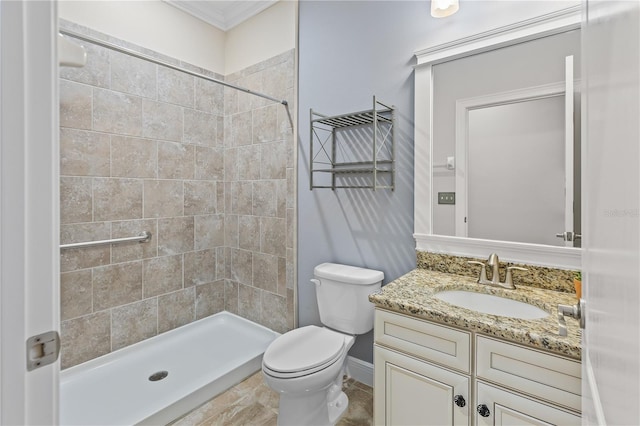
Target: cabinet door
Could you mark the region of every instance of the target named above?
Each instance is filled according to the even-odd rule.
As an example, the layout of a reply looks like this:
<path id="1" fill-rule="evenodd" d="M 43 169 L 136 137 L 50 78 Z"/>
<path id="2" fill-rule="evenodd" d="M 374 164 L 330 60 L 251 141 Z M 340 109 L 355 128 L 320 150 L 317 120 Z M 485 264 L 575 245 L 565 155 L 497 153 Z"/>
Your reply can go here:
<path id="1" fill-rule="evenodd" d="M 479 382 L 477 382 L 476 391 L 476 418 L 476 426 L 501 425 L 561 425 L 565 426 L 576 425 L 581 425 L 581 417 L 578 415 L 508 391 Z M 483 404 L 487 409 L 481 414 L 479 409 Z"/>
<path id="2" fill-rule="evenodd" d="M 437 425 L 469 425 L 470 389 L 470 381 L 469 377 L 375 345 L 374 350 L 375 381 L 374 388 L 374 416 L 376 425 L 402 426 Z M 457 396 L 458 404 L 454 402 Z"/>

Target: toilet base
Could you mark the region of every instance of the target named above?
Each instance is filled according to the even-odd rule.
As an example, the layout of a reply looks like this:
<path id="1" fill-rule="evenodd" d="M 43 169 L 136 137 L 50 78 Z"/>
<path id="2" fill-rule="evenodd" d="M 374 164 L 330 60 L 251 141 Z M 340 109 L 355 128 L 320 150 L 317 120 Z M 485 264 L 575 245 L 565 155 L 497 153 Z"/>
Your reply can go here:
<path id="1" fill-rule="evenodd" d="M 345 413 L 348 407 L 348 398 L 338 385 L 332 384 L 329 389 L 323 389 L 312 394 L 309 392 L 303 392 L 298 394 L 280 393 L 279 413 L 277 422 L 278 426 L 332 426 L 336 424 Z"/>

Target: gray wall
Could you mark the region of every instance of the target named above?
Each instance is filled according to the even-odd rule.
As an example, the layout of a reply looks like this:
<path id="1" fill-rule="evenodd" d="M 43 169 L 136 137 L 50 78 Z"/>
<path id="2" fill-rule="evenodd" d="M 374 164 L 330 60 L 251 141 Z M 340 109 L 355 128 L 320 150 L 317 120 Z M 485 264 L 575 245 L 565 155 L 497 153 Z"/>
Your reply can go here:
<path id="1" fill-rule="evenodd" d="M 308 283 L 317 264 L 328 261 L 367 267 L 384 271 L 386 283 L 415 268 L 415 255 L 413 237 L 413 52 L 417 47 L 414 38 L 425 31 L 423 24 L 429 17 L 428 5 L 415 2 L 300 2 L 299 118 L 299 172 L 298 176 L 299 222 L 298 241 L 299 325 L 320 324 L 316 303 L 315 288 Z M 333 191 L 326 189 L 309 190 L 309 109 L 330 115 L 346 113 L 370 108 L 373 95 L 397 108 L 396 153 L 396 190 L 345 189 Z M 366 361 L 372 362 L 372 333 L 358 338 L 350 354 Z"/>
<path id="2" fill-rule="evenodd" d="M 402 1 L 301 1 L 299 7 L 299 91 L 298 168 L 298 281 L 299 325 L 320 324 L 316 305 L 315 290 L 309 281 L 317 264 L 328 261 L 358 265 L 383 270 L 386 283 L 415 268 L 413 232 L 413 120 L 414 86 L 413 79 L 414 51 L 566 7 L 577 2 L 512 2 L 500 1 L 464 2 L 460 11 L 449 19 L 431 19 L 428 2 Z M 329 115 L 351 112 L 369 108 L 373 95 L 397 107 L 397 182 L 395 191 L 343 190 L 309 189 L 308 165 L 309 145 L 309 109 Z M 372 333 L 358 338 L 350 354 L 365 361 L 372 361 Z"/>

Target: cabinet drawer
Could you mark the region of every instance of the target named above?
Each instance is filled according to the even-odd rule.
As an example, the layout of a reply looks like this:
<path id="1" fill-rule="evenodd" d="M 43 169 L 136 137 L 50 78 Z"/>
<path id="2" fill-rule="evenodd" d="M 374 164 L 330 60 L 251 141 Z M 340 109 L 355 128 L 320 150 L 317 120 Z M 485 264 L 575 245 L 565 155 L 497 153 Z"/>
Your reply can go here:
<path id="1" fill-rule="evenodd" d="M 376 343 L 393 348 L 411 355 L 420 358 L 470 374 L 470 344 L 471 340 L 470 333 L 431 323 L 407 316 L 376 309 L 375 317 L 374 336 Z"/>
<path id="2" fill-rule="evenodd" d="M 577 411 L 581 411 L 581 366 L 579 362 L 512 344 L 505 343 L 481 336 L 476 336 L 476 376 L 530 395 Z"/>

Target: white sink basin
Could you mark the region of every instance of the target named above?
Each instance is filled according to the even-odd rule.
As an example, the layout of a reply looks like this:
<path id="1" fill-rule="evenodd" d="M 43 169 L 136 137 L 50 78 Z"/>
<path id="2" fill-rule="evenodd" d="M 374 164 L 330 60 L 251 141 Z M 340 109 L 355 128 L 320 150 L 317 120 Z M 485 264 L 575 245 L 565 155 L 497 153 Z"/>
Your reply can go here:
<path id="1" fill-rule="evenodd" d="M 549 313 L 535 306 L 526 303 L 489 294 L 458 290 L 444 291 L 436 293 L 434 296 L 439 299 L 450 304 L 483 313 L 507 317 L 523 319 L 538 319 L 548 317 Z"/>

